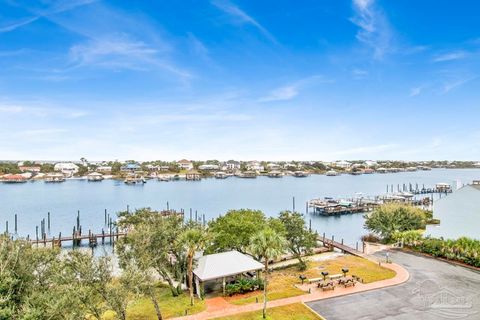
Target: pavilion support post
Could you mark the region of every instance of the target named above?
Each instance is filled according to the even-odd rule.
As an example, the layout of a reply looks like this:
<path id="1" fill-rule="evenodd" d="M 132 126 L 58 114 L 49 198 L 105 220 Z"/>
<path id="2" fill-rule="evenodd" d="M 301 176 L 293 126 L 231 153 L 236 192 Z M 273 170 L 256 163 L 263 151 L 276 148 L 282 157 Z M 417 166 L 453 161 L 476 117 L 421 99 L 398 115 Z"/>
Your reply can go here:
<path id="1" fill-rule="evenodd" d="M 223 294 L 225 297 L 226 293 L 226 279 L 224 276 L 222 279 L 222 288 Z"/>

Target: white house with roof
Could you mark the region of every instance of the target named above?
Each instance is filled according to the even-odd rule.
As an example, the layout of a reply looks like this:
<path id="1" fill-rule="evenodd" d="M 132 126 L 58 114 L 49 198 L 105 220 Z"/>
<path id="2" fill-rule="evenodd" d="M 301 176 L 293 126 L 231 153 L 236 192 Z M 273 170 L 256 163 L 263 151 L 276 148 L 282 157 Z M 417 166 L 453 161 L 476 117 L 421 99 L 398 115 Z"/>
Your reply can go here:
<path id="1" fill-rule="evenodd" d="M 180 169 L 188 170 L 192 170 L 193 168 L 193 163 L 191 161 L 184 159 L 177 161 L 177 165 L 181 168 Z"/>
<path id="2" fill-rule="evenodd" d="M 281 168 L 281 166 L 279 164 L 275 163 L 268 163 L 267 165 L 267 169 L 270 170 L 280 170 Z"/>
<path id="3" fill-rule="evenodd" d="M 230 171 L 239 170 L 241 167 L 241 165 L 239 161 L 231 160 L 227 160 L 229 161 L 226 161 L 223 167 L 224 167 L 224 170 L 232 170 Z"/>
<path id="4" fill-rule="evenodd" d="M 60 172 L 66 176 L 72 176 L 78 172 L 79 168 L 79 166 L 73 163 L 69 162 L 62 162 L 60 163 L 56 163 L 54 166 L 54 170 L 58 172 Z"/>
<path id="5" fill-rule="evenodd" d="M 202 165 L 201 165 L 197 168 L 200 170 L 211 171 L 220 169 L 219 168 L 219 166 L 215 164 L 204 164 Z"/>
<path id="6" fill-rule="evenodd" d="M 247 170 L 252 171 L 264 171 L 264 167 L 260 162 L 256 161 L 252 161 L 247 164 Z"/>
<path id="7" fill-rule="evenodd" d="M 346 169 L 350 168 L 352 165 L 353 164 L 349 162 L 344 160 L 340 160 L 338 161 L 337 161 L 333 163 L 332 164 L 336 167 Z"/>
<path id="8" fill-rule="evenodd" d="M 103 165 L 98 167 L 97 167 L 96 171 L 102 173 L 110 173 L 112 171 L 112 167 L 111 166 Z"/>

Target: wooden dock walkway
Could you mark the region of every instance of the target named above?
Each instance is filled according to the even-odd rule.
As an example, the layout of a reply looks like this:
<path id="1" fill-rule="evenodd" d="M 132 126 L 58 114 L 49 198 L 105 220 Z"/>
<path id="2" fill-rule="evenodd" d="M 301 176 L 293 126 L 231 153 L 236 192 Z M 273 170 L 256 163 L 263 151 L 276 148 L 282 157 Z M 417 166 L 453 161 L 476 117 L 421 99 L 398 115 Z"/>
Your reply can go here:
<path id="1" fill-rule="evenodd" d="M 331 239 L 325 237 L 325 235 L 322 237 L 318 237 L 317 240 L 323 243 L 323 245 L 332 249 L 335 248 L 341 250 L 342 252 L 357 256 L 360 257 L 365 258 L 368 256 L 364 253 L 365 245 L 362 241 L 362 245 L 361 252 L 358 247 L 359 246 L 357 241 L 357 243 L 356 248 L 354 248 L 344 244 L 342 238 L 342 241 L 340 242 L 335 241 L 333 235 Z"/>
<path id="2" fill-rule="evenodd" d="M 63 242 L 72 242 L 73 246 L 80 246 L 82 241 L 87 240 L 90 247 L 95 247 L 99 243 L 104 244 L 108 243 L 113 245 L 119 238 L 127 235 L 127 232 L 121 232 L 117 231 L 113 232 L 106 232 L 102 230 L 102 233 L 97 234 L 90 232 L 87 234 L 76 233 L 68 236 L 62 236 L 60 233 L 58 237 L 47 238 L 46 236 L 39 239 L 27 239 L 32 245 L 36 245 L 38 246 L 43 244 L 45 247 L 48 243 L 53 247 L 61 247 Z"/>

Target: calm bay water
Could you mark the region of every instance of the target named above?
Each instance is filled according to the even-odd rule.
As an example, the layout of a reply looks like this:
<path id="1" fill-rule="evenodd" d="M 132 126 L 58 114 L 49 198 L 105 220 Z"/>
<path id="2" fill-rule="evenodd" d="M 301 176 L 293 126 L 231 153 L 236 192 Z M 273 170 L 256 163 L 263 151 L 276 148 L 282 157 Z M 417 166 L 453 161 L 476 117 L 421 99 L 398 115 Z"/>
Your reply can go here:
<path id="1" fill-rule="evenodd" d="M 456 179 L 465 184 L 480 178 L 480 169 L 436 169 L 431 171 L 422 171 L 391 174 L 377 174 L 357 176 L 345 175 L 334 177 L 315 175 L 305 178 L 285 177 L 278 179 L 263 177 L 255 179 L 241 179 L 233 177 L 224 180 L 206 179 L 196 182 L 185 181 L 167 182 L 149 181 L 144 185 L 130 186 L 120 181 L 106 180 L 99 182 L 90 182 L 83 180 L 69 180 L 63 183 L 30 182 L 22 184 L 0 184 L 0 223 L 4 224 L 8 219 L 11 233 L 14 228 L 14 214 L 18 213 L 18 232 L 20 236 L 35 235 L 35 226 L 39 226 L 42 218 L 46 218 L 47 212 L 51 212 L 51 233 L 56 236 L 59 232 L 70 234 L 76 221 L 77 210 L 80 210 L 81 222 L 84 231 L 91 229 L 99 232 L 104 225 L 104 209 L 114 216 L 117 211 L 125 210 L 128 204 L 131 209 L 149 206 L 155 209 L 165 209 L 168 200 L 170 208 L 178 209 L 183 208 L 187 214 L 189 209 L 198 210 L 199 217 L 204 214 L 207 220 L 217 217 L 230 209 L 247 208 L 260 209 L 270 216 L 276 216 L 281 210 L 292 209 L 292 198 L 295 197 L 296 209 L 304 213 L 306 201 L 315 198 L 328 196 L 337 198 L 352 197 L 358 192 L 366 196 L 373 196 L 385 193 L 387 185 L 409 183 L 423 185 L 430 187 L 439 182 L 453 183 Z M 311 219 L 313 228 L 329 236 L 333 234 L 336 239 L 344 238 L 345 242 L 352 245 L 366 232 L 363 228 L 363 218 L 361 214 L 348 215 L 333 217 L 324 217 L 306 214 L 307 221 Z M 480 218 L 466 217 L 455 224 L 450 225 L 442 223 L 442 235 L 448 238 L 450 231 L 457 235 L 459 229 L 472 230 L 480 230 Z"/>

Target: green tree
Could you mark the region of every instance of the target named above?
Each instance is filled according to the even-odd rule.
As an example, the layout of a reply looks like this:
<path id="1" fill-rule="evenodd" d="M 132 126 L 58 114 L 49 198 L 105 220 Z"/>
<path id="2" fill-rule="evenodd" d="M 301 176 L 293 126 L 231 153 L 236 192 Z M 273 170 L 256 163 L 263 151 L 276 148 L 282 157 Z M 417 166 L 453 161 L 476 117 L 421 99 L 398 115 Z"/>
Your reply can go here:
<path id="1" fill-rule="evenodd" d="M 246 253 L 250 244 L 251 236 L 257 233 L 265 227 L 267 222 L 266 218 L 263 212 L 258 210 L 244 209 L 238 210 L 231 210 L 227 212 L 225 216 L 222 216 L 209 223 L 209 231 L 212 236 L 212 240 L 207 250 L 209 253 L 218 252 L 222 252 L 230 250 L 236 250 L 243 253 Z"/>
<path id="2" fill-rule="evenodd" d="M 263 302 L 263 318 L 266 319 L 267 299 L 268 278 L 269 268 L 269 261 L 278 258 L 284 251 L 286 247 L 286 241 L 283 236 L 280 235 L 272 229 L 267 227 L 259 232 L 251 238 L 249 250 L 252 255 L 259 257 L 264 263 L 264 279 Z"/>
<path id="3" fill-rule="evenodd" d="M 186 252 L 187 260 L 188 280 L 188 284 L 190 297 L 190 301 L 192 306 L 194 305 L 193 278 L 194 258 L 197 251 L 203 250 L 206 245 L 207 239 L 207 235 L 205 230 L 200 226 L 194 226 L 184 231 L 179 238 L 178 241 L 184 248 Z"/>
<path id="4" fill-rule="evenodd" d="M 424 210 L 409 205 L 397 204 L 387 204 L 378 207 L 372 212 L 365 215 L 365 228 L 374 232 L 381 236 L 386 241 L 390 241 L 394 233 L 414 230 L 424 229 L 426 224 L 426 214 Z"/>
<path id="5" fill-rule="evenodd" d="M 122 166 L 120 162 L 116 161 L 110 166 L 112 167 L 111 172 L 114 176 L 115 175 L 119 174 L 121 170 L 121 166 Z"/>
<path id="6" fill-rule="evenodd" d="M 149 263 L 149 267 L 156 271 L 161 278 L 168 283 L 173 295 L 176 296 L 182 292 L 181 285 L 175 286 L 175 280 L 181 282 L 184 276 L 185 266 L 185 253 L 182 247 L 178 245 L 177 238 L 184 231 L 183 217 L 179 215 L 171 215 L 165 216 L 148 208 L 144 208 L 129 212 L 124 211 L 119 213 L 119 227 L 130 230 L 128 237 L 123 238 L 124 245 L 119 246 L 119 250 L 126 246 L 133 252 Z M 175 257 L 173 260 L 172 255 Z"/>
<path id="7" fill-rule="evenodd" d="M 299 266 L 300 270 L 305 270 L 307 266 L 305 262 L 302 259 L 302 255 L 309 254 L 316 245 L 317 234 L 309 230 L 306 226 L 303 214 L 296 212 L 284 211 L 280 213 L 279 220 L 283 223 L 285 230 L 285 236 L 288 248 L 299 261 Z"/>
<path id="8" fill-rule="evenodd" d="M 49 163 L 45 163 L 41 165 L 40 173 L 41 172 L 42 173 L 50 173 L 54 171 L 54 165 Z"/>

